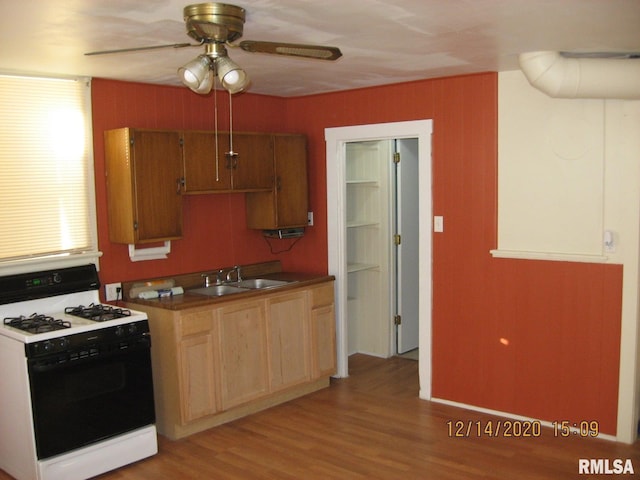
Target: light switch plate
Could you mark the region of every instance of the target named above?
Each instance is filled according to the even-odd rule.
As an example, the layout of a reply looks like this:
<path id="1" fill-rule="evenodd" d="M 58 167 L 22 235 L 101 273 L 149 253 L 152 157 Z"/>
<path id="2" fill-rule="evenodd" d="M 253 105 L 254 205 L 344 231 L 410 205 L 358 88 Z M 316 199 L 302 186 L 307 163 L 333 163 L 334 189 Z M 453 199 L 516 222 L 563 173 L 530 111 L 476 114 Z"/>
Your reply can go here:
<path id="1" fill-rule="evenodd" d="M 440 233 L 444 231 L 444 225 L 443 216 L 434 216 L 434 223 L 433 221 L 434 227 L 434 232 Z"/>
<path id="2" fill-rule="evenodd" d="M 313 212 L 308 212 L 308 226 L 312 226 L 314 225 Z"/>

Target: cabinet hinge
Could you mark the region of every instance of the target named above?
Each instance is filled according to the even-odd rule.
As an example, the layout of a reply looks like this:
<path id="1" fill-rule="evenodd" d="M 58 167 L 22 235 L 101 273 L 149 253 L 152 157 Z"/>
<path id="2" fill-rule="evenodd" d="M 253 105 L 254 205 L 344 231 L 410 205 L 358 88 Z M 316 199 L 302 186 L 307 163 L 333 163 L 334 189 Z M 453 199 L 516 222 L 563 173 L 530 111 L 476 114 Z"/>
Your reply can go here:
<path id="1" fill-rule="evenodd" d="M 393 240 L 395 245 L 397 246 L 401 244 L 401 235 L 399 234 L 394 234 L 394 236 Z"/>
<path id="2" fill-rule="evenodd" d="M 401 325 L 402 323 L 401 315 L 395 315 L 394 318 L 394 325 Z"/>
<path id="3" fill-rule="evenodd" d="M 400 163 L 400 154 L 399 152 L 395 152 L 393 155 L 393 162 L 396 164 Z"/>
<path id="4" fill-rule="evenodd" d="M 133 226 L 134 230 L 137 230 L 138 228 L 138 222 L 136 221 L 134 221 Z"/>

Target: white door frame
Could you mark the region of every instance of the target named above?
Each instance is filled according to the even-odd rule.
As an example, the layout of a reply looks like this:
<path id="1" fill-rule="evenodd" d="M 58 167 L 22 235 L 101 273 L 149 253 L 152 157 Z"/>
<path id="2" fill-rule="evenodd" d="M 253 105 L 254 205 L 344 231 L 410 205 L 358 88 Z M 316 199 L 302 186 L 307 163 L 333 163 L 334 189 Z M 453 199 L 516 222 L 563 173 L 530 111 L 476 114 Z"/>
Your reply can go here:
<path id="1" fill-rule="evenodd" d="M 420 247 L 419 270 L 420 297 L 419 304 L 419 366 L 420 398 L 430 399 L 431 391 L 432 271 L 432 176 L 431 149 L 432 119 L 411 121 L 329 128 L 325 128 L 327 184 L 327 224 L 328 246 L 328 270 L 336 279 L 335 286 L 337 349 L 337 377 L 348 377 L 348 344 L 346 307 L 347 299 L 346 224 L 346 143 L 361 141 L 406 138 L 418 138 L 419 176 L 419 229 Z"/>

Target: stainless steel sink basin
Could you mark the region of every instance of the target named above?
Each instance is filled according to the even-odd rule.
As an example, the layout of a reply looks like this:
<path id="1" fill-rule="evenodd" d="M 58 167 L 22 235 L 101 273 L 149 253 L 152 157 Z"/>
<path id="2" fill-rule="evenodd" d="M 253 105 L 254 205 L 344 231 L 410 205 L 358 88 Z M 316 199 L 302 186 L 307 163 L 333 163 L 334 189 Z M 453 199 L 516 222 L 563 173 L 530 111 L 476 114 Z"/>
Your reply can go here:
<path id="1" fill-rule="evenodd" d="M 253 279 L 246 279 L 236 283 L 234 285 L 241 288 L 248 289 L 260 289 L 271 288 L 281 286 L 290 283 L 290 282 L 278 280 L 259 278 L 255 278 Z"/>
<path id="2" fill-rule="evenodd" d="M 246 292 L 250 290 L 273 288 L 291 283 L 287 281 L 259 278 L 254 278 L 252 279 L 246 279 L 239 282 L 228 283 L 206 287 L 192 289 L 188 290 L 188 293 L 207 296 L 222 296 L 226 295 Z"/>
<path id="3" fill-rule="evenodd" d="M 225 285 L 214 285 L 212 286 L 188 290 L 189 293 L 208 296 L 221 296 L 230 294 L 246 292 L 248 290 L 245 288 L 240 288 L 235 286 Z"/>

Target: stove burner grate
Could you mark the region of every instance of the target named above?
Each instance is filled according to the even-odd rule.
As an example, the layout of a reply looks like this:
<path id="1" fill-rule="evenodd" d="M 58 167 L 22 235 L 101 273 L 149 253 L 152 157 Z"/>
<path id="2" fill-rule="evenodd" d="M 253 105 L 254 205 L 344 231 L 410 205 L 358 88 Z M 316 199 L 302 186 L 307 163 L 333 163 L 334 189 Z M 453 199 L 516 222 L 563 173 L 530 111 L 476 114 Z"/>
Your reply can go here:
<path id="1" fill-rule="evenodd" d="M 46 315 L 33 313 L 31 316 L 8 317 L 4 319 L 4 324 L 30 333 L 44 333 L 56 330 L 71 328 L 71 322 L 60 320 Z"/>
<path id="2" fill-rule="evenodd" d="M 82 305 L 74 307 L 69 307 L 65 308 L 65 313 L 71 315 L 98 322 L 101 322 L 126 317 L 131 316 L 131 311 L 126 309 L 100 304 L 93 304 L 93 303 L 86 307 Z"/>

